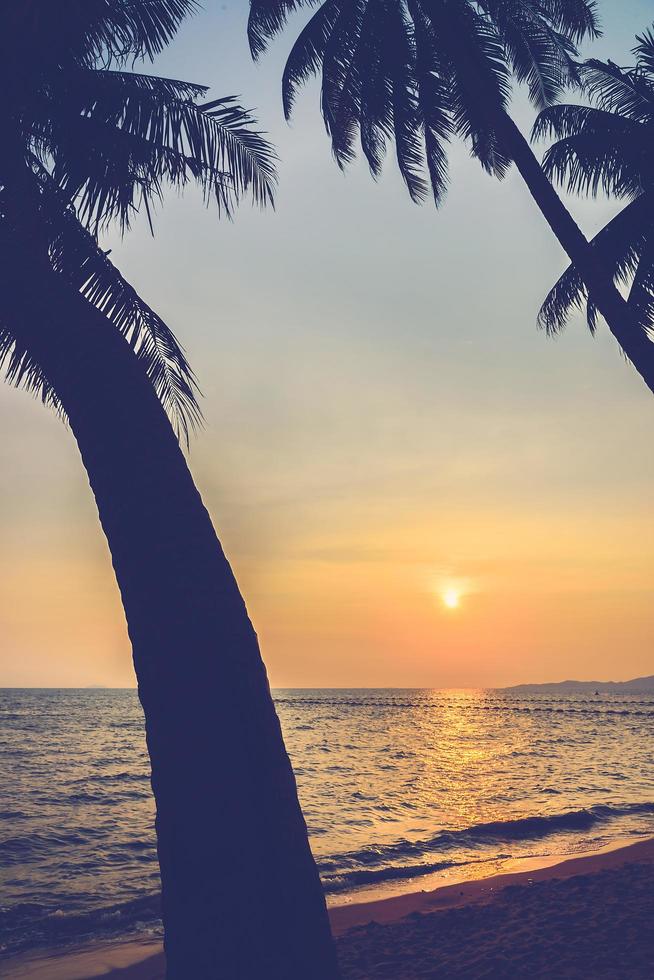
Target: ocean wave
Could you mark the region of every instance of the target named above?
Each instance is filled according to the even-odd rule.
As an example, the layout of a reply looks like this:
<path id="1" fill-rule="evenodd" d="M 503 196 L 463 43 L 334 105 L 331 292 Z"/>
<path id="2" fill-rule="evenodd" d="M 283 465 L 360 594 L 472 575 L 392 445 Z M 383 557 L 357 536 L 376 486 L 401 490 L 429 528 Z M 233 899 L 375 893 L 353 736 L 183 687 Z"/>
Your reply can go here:
<path id="1" fill-rule="evenodd" d="M 325 892 L 329 894 L 348 891 L 357 887 L 391 881 L 408 879 L 423 876 L 444 870 L 469 864 L 474 862 L 440 861 L 439 862 L 391 866 L 377 869 L 360 869 L 338 874 L 321 876 Z"/>
<path id="2" fill-rule="evenodd" d="M 592 848 L 609 841 L 654 832 L 654 794 L 648 738 L 654 718 L 654 696 L 516 696 L 486 690 L 469 696 L 443 691 L 350 691 L 275 691 L 275 698 L 326 891 L 343 896 L 386 881 L 414 879 L 406 888 L 416 888 L 432 873 L 481 876 L 497 866 L 489 862 L 532 855 L 557 855 Z M 156 929 L 159 902 L 153 804 L 141 709 L 135 693 L 0 691 L 0 709 L 8 708 L 0 754 L 7 787 L 0 810 L 0 862 L 5 871 L 0 902 L 13 907 L 0 914 L 0 942 L 22 947 L 76 943 L 82 938 Z"/>
<path id="3" fill-rule="evenodd" d="M 463 829 L 439 832 L 427 840 L 411 841 L 401 840 L 389 845 L 366 847 L 358 850 L 324 858 L 317 863 L 327 891 L 341 891 L 362 884 L 423 875 L 454 866 L 468 864 L 475 859 L 450 861 L 442 859 L 425 862 L 418 860 L 428 855 L 435 856 L 442 852 L 462 853 L 467 852 L 479 853 L 493 844 L 538 840 L 551 834 L 587 831 L 612 819 L 639 814 L 654 814 L 654 802 L 643 802 L 620 806 L 608 804 L 600 804 L 589 808 L 542 816 L 536 815 L 511 820 L 482 823 Z"/>
<path id="4" fill-rule="evenodd" d="M 510 858 L 497 844 L 540 839 L 549 834 L 584 831 L 617 818 L 641 814 L 654 814 L 654 801 L 622 805 L 600 804 L 589 808 L 542 816 L 537 815 L 510 820 L 481 823 L 464 829 L 439 832 L 429 839 L 413 842 L 401 840 L 389 845 L 368 847 L 322 858 L 318 863 L 325 893 L 334 894 L 352 891 L 363 886 L 422 877 L 441 871 Z M 0 934 L 3 938 L 0 954 L 13 955 L 24 949 L 134 933 L 157 933 L 160 929 L 160 894 L 153 892 L 129 901 L 83 911 L 27 902 L 0 908 Z M 14 838 L 4 844 L 17 845 L 19 840 Z M 40 847 L 45 842 L 41 837 L 37 842 Z"/>
<path id="5" fill-rule="evenodd" d="M 152 893 L 124 903 L 96 908 L 85 912 L 49 907 L 36 903 L 23 903 L 8 907 L 0 907 L 0 933 L 2 940 L 0 951 L 3 955 L 14 955 L 22 950 L 40 946 L 58 946 L 66 943 L 145 931 L 151 933 L 158 932 L 160 928 L 161 900 L 159 893 Z"/>
<path id="6" fill-rule="evenodd" d="M 87 843 L 89 839 L 99 834 L 98 829 L 89 829 L 84 832 L 60 832 L 56 834 L 47 834 L 37 833 L 14 836 L 0 840 L 0 853 L 2 864 L 6 866 L 22 862 L 31 855 L 40 853 L 47 854 L 52 853 L 54 848 L 62 849 L 79 846 Z"/>

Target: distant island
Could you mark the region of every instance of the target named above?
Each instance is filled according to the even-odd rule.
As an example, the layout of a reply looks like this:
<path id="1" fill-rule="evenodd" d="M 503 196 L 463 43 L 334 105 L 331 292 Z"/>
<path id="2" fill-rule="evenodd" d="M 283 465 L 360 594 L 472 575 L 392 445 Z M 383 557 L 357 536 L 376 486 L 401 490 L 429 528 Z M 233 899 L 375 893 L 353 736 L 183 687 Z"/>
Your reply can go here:
<path id="1" fill-rule="evenodd" d="M 536 691 L 541 693 L 582 692 L 625 693 L 645 691 L 654 693 L 654 675 L 623 681 L 588 681 L 568 680 L 552 683 L 530 684 L 521 684 L 503 688 L 499 690 L 521 693 L 526 693 Z"/>

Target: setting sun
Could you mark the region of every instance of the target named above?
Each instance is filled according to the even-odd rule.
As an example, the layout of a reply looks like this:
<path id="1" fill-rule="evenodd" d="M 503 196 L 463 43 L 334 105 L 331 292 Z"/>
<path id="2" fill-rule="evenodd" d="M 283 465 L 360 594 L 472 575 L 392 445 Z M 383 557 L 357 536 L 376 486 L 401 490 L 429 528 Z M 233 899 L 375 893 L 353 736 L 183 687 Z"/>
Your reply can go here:
<path id="1" fill-rule="evenodd" d="M 445 606 L 450 609 L 454 609 L 459 606 L 460 594 L 456 589 L 447 589 L 442 595 L 442 599 Z"/>

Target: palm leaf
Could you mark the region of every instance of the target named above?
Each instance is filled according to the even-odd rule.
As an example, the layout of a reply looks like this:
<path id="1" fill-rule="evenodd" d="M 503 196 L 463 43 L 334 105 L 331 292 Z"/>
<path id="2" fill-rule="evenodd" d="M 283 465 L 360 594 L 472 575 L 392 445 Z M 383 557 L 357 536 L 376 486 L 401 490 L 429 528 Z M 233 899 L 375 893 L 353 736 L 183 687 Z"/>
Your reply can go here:
<path id="1" fill-rule="evenodd" d="M 62 75 L 42 115 L 32 126 L 33 143 L 44 165 L 51 163 L 52 178 L 77 209 L 80 219 L 94 231 L 117 217 L 125 230 L 142 203 L 150 212 L 166 183 L 181 188 L 192 180 L 200 185 L 206 200 L 214 199 L 229 216 L 240 197 L 249 192 L 255 204 L 272 203 L 275 184 L 275 154 L 263 135 L 254 129 L 252 116 L 228 97 L 199 105 L 197 100 L 205 94 L 207 88 L 173 80 L 116 71 L 89 71 Z M 66 107 L 66 111 L 52 112 L 51 103 Z"/>
<path id="2" fill-rule="evenodd" d="M 374 179 L 380 175 L 387 148 L 388 141 L 393 139 L 396 114 L 395 107 L 398 76 L 393 79 L 392 60 L 388 56 L 388 5 L 382 0 L 377 4 L 368 4 L 362 27 L 357 56 L 357 70 L 360 81 L 360 100 L 355 112 L 359 126 L 361 147 Z"/>
<path id="3" fill-rule="evenodd" d="M 636 45 L 633 50 L 634 55 L 636 56 L 639 69 L 651 76 L 650 81 L 654 78 L 654 30 L 650 28 L 641 35 L 636 36 Z"/>
<path id="4" fill-rule="evenodd" d="M 501 178 L 511 163 L 494 129 L 493 120 L 509 103 L 511 74 L 528 85 L 533 102 L 544 107 L 558 97 L 565 83 L 578 80 L 575 45 L 581 38 L 598 33 L 593 0 L 349 0 L 324 0 L 298 37 L 290 53 L 283 76 L 283 101 L 286 118 L 291 114 L 298 87 L 315 74 L 322 73 L 321 109 L 336 161 L 342 169 L 355 158 L 357 135 L 373 176 L 379 175 L 389 137 L 394 140 L 398 166 L 413 200 L 423 200 L 430 184 L 436 204 L 441 202 L 447 186 L 447 142 L 455 134 L 469 142 L 473 154 L 487 171 Z M 253 57 L 258 57 L 270 39 L 282 30 L 289 15 L 302 7 L 315 5 L 320 0 L 250 0 L 249 35 Z"/>
<path id="5" fill-rule="evenodd" d="M 444 79 L 437 46 L 434 42 L 432 27 L 419 3 L 408 0 L 409 9 L 415 25 L 416 67 L 419 107 L 423 125 L 426 159 L 434 202 L 437 207 L 442 203 L 448 186 L 448 170 L 447 145 L 453 134 L 452 120 L 449 111 L 449 92 Z"/>
<path id="6" fill-rule="evenodd" d="M 13 57 L 18 61 L 27 59 L 42 72 L 68 65 L 95 67 L 98 62 L 121 65 L 143 58 L 151 60 L 164 49 L 174 36 L 185 18 L 200 8 L 197 0 L 66 0 L 65 4 L 49 0 L 31 0 L 23 3 L 4 4 L 0 14 L 0 30 L 3 36 L 12 38 Z"/>
<path id="7" fill-rule="evenodd" d="M 321 107 L 326 128 L 331 138 L 334 158 L 341 169 L 356 157 L 355 143 L 360 124 L 361 86 L 362 79 L 358 69 L 357 58 L 362 26 L 365 16 L 375 9 L 375 0 L 353 0 L 344 6 L 336 19 L 332 33 L 325 47 L 322 70 Z"/>
<path id="8" fill-rule="evenodd" d="M 391 69 L 393 118 L 393 128 L 398 166 L 412 200 L 417 203 L 425 199 L 429 190 L 429 184 L 425 177 L 427 166 L 424 144 L 424 123 L 420 115 L 419 85 L 416 76 L 416 42 L 414 25 L 403 9 L 392 0 L 387 0 L 388 14 L 388 35 L 395 39 L 389 59 Z"/>
<path id="9" fill-rule="evenodd" d="M 649 210 L 643 197 L 629 204 L 590 241 L 599 265 L 604 268 L 617 284 L 628 285 L 635 273 L 648 236 L 650 220 Z M 580 310 L 586 305 L 587 322 L 592 333 L 596 329 L 597 311 L 593 303 L 588 301 L 587 288 L 575 265 L 570 265 L 561 276 L 544 301 L 538 316 L 539 325 L 552 335 L 560 332 L 575 309 Z"/>
<path id="10" fill-rule="evenodd" d="M 3 154 L 0 169 L 0 229 L 5 247 L 10 247 L 12 230 L 22 228 L 24 210 L 34 219 L 34 249 L 70 287 L 104 315 L 128 341 L 179 435 L 186 437 L 201 420 L 195 379 L 182 350 L 169 327 L 126 281 L 97 244 L 98 230 L 117 218 L 125 231 L 136 211 L 143 205 L 151 222 L 152 207 L 168 184 L 180 189 L 192 181 L 199 185 L 207 202 L 215 200 L 220 210 L 230 215 L 235 204 L 247 193 L 257 205 L 272 204 L 276 180 L 274 150 L 254 125 L 253 117 L 230 97 L 208 101 L 206 86 L 122 70 L 126 63 L 154 57 L 169 42 L 185 16 L 196 9 L 196 0 L 67 0 L 63 5 L 44 0 L 4 5 L 0 11 L 0 33 L 11 40 L 11 51 L 5 51 L 6 71 L 15 63 L 17 80 L 11 90 L 8 133 L 21 140 L 16 152 Z M 21 348 L 8 322 L 0 323 L 0 358 L 10 380 L 40 394 L 43 400 L 60 408 L 57 396 L 30 352 Z"/>
<path id="11" fill-rule="evenodd" d="M 536 6 L 551 26 L 575 43 L 579 43 L 585 39 L 596 39 L 601 33 L 597 12 L 597 5 L 595 0 L 538 0 Z"/>
<path id="12" fill-rule="evenodd" d="M 578 81 L 578 67 L 574 59 L 579 31 L 591 34 L 593 29 L 587 20 L 580 23 L 563 21 L 560 15 L 550 14 L 549 21 L 539 4 L 533 4 L 519 0 L 480 0 L 480 6 L 496 27 L 503 44 L 517 82 L 527 84 L 532 103 L 540 109 L 552 104 L 568 83 Z M 561 31 L 554 25 L 561 25 Z"/>
<path id="13" fill-rule="evenodd" d="M 650 121 L 654 112 L 654 90 L 638 72 L 624 70 L 611 62 L 603 62 L 596 59 L 588 59 L 581 68 L 584 89 L 590 99 L 599 109 L 639 121 Z"/>
<path id="14" fill-rule="evenodd" d="M 643 220 L 649 225 L 645 234 L 638 264 L 629 295 L 628 303 L 637 322 L 647 327 L 651 333 L 654 329 L 654 236 L 651 231 L 654 226 L 654 199 L 650 193 L 642 203 L 647 216 Z"/>
<path id="15" fill-rule="evenodd" d="M 168 414 L 178 435 L 188 441 L 190 432 L 200 424 L 202 417 L 197 398 L 199 393 L 195 378 L 182 349 L 169 327 L 139 295 L 114 266 L 93 235 L 81 224 L 46 170 L 33 158 L 33 179 L 40 192 L 42 227 L 47 237 L 44 246 L 51 268 L 109 320 L 132 347 L 162 405 Z M 7 380 L 30 390 L 61 412 L 58 396 L 28 349 L 23 348 L 7 322 L 2 324 L 0 343 L 0 362 L 5 364 Z M 12 223 L 6 220 L 1 223 L 3 248 L 11 249 Z"/>
<path id="16" fill-rule="evenodd" d="M 502 44 L 492 24 L 474 10 L 466 0 L 418 0 L 433 28 L 434 34 L 440 41 L 441 70 L 447 85 L 449 110 L 452 121 L 452 129 L 461 138 L 470 143 L 472 154 L 486 171 L 500 178 L 504 176 L 511 163 L 500 145 L 492 125 L 496 114 L 507 107 L 510 94 L 510 76 Z"/>
<path id="17" fill-rule="evenodd" d="M 17 338 L 6 322 L 0 316 L 0 370 L 4 370 L 5 378 L 13 386 L 22 388 L 39 398 L 45 406 L 50 408 L 63 418 L 66 418 L 60 400 L 41 367 L 32 354 Z"/>
<path id="18" fill-rule="evenodd" d="M 570 192 L 596 195 L 601 190 L 608 194 L 633 199 L 642 193 L 644 184 L 642 166 L 649 149 L 651 135 L 644 126 L 629 118 L 593 106 L 561 105 L 546 109 L 537 119 L 532 135 L 537 139 L 551 134 L 559 138 L 545 153 L 542 166 L 549 177 L 564 184 Z"/>
<path id="19" fill-rule="evenodd" d="M 250 48 L 253 58 L 256 59 L 266 48 L 268 40 L 283 29 L 290 14 L 305 6 L 317 6 L 320 0 L 251 0 L 247 29 Z"/>
<path id="20" fill-rule="evenodd" d="M 132 347 L 162 405 L 168 414 L 178 435 L 188 443 L 190 432 L 201 423 L 202 415 L 197 401 L 198 391 L 196 380 L 184 353 L 170 328 L 123 277 L 93 237 L 69 210 L 63 217 L 58 235 L 51 244 L 50 257 L 53 269 L 64 277 L 73 289 L 79 292 L 115 326 Z"/>
<path id="21" fill-rule="evenodd" d="M 343 0 L 327 0 L 308 22 L 296 40 L 286 62 L 282 78 L 282 95 L 285 118 L 290 119 L 298 87 L 319 71 L 325 52 L 326 45 L 341 12 Z"/>

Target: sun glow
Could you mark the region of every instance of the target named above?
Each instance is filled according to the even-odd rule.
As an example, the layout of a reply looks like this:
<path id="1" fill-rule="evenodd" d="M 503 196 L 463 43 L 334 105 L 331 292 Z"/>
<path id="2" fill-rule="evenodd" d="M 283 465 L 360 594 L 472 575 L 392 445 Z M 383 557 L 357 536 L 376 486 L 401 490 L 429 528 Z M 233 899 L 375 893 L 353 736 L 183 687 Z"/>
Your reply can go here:
<path id="1" fill-rule="evenodd" d="M 449 609 L 455 609 L 459 606 L 460 598 L 460 594 L 456 589 L 448 588 L 442 594 L 442 600 L 445 606 Z"/>

